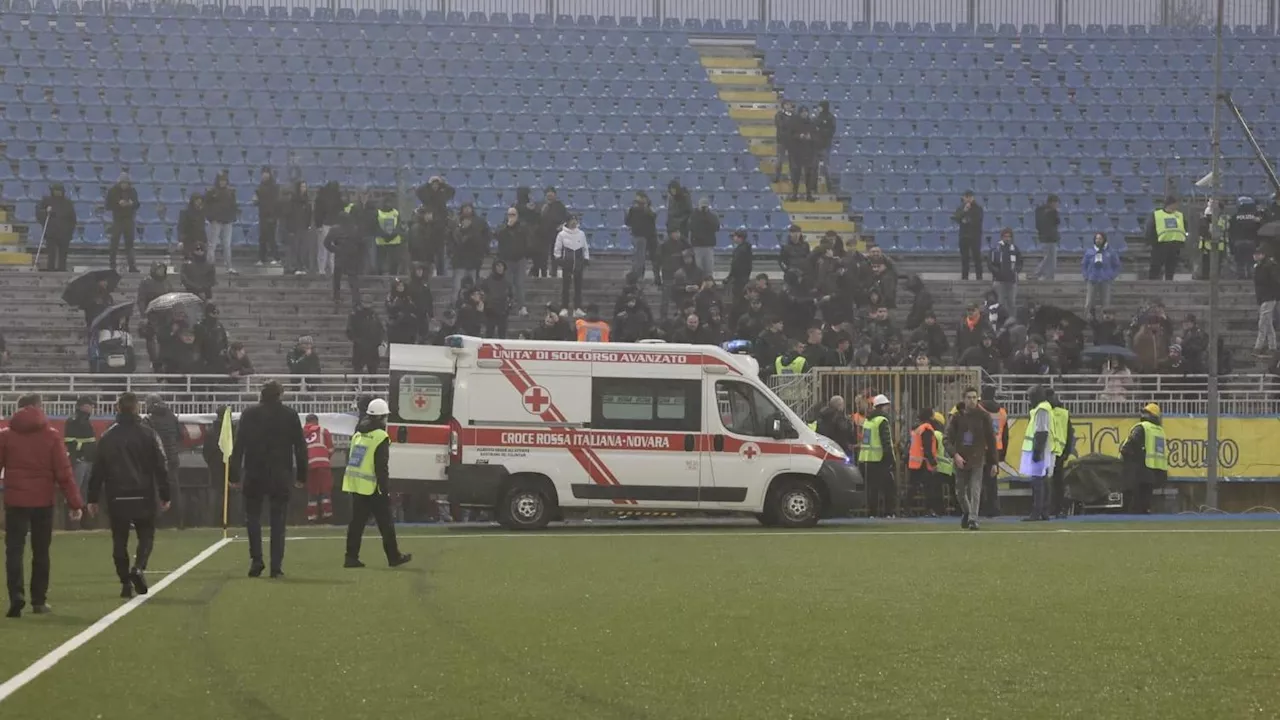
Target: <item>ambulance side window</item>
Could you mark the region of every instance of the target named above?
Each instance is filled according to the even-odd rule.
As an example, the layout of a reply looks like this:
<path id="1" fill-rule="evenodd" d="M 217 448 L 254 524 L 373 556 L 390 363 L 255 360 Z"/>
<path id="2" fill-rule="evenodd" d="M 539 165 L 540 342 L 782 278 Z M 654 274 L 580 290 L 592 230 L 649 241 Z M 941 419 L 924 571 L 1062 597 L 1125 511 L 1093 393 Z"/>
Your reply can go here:
<path id="1" fill-rule="evenodd" d="M 769 420 L 779 412 L 772 402 L 756 388 L 746 383 L 731 381 L 717 381 L 716 386 L 717 405 L 726 430 L 735 434 L 757 437 L 770 437 Z"/>
<path id="2" fill-rule="evenodd" d="M 452 375 L 433 373 L 395 372 L 391 378 L 391 422 L 418 424 L 445 424 L 450 420 L 452 413 Z"/>
<path id="3" fill-rule="evenodd" d="M 698 432 L 701 428 L 701 383 L 695 380 L 676 380 L 596 377 L 592 381 L 592 428 L 599 429 Z"/>

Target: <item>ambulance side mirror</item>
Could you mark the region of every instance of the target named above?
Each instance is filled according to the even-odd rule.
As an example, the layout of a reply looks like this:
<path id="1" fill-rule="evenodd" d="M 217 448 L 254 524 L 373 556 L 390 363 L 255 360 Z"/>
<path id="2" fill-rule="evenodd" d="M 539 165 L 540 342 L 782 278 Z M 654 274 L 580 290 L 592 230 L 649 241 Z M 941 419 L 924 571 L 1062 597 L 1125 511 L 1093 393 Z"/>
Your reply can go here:
<path id="1" fill-rule="evenodd" d="M 783 439 L 786 435 L 786 430 L 783 419 L 781 417 L 775 416 L 770 420 L 770 436 L 775 439 Z"/>

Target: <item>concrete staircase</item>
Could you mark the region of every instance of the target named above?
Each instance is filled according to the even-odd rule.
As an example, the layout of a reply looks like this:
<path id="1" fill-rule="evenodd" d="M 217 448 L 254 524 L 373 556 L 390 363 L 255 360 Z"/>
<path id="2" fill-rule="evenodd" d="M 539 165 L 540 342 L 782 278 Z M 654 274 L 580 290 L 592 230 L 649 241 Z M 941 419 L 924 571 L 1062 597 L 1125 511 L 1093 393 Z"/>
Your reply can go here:
<path id="1" fill-rule="evenodd" d="M 0 206 L 0 266 L 15 267 L 30 267 L 32 262 L 32 255 L 27 251 L 19 233 L 9 221 L 9 210 L 3 206 Z"/>
<path id="2" fill-rule="evenodd" d="M 691 42 L 701 56 L 700 61 L 723 101 L 730 107 L 730 113 L 759 163 L 760 170 L 772 181 L 777 167 L 777 147 L 774 117 L 780 106 L 780 96 L 754 45 L 743 41 L 707 41 L 695 39 Z M 771 183 L 772 188 L 782 202 L 782 207 L 807 235 L 811 242 L 816 242 L 826 231 L 833 230 L 839 233 L 846 244 L 856 241 L 856 227 L 850 217 L 843 199 L 820 177 L 818 191 L 813 202 L 788 200 L 792 190 L 789 164 L 783 164 L 782 182 Z"/>

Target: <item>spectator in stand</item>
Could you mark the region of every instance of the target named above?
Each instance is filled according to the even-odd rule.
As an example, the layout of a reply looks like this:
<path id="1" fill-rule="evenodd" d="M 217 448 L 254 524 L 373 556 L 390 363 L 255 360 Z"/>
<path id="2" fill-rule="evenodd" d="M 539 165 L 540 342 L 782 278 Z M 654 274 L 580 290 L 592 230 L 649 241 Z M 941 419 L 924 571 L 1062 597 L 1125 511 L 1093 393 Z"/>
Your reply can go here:
<path id="1" fill-rule="evenodd" d="M 848 273 L 848 266 L 838 259 L 834 277 L 831 281 L 833 292 L 820 291 L 819 305 L 824 319 L 831 325 L 839 325 L 854 320 L 855 304 L 855 287 L 854 278 Z"/>
<path id="2" fill-rule="evenodd" d="M 781 304 L 785 329 L 790 337 L 798 337 L 803 335 L 813 322 L 816 314 L 816 305 L 813 292 L 806 282 L 805 276 L 798 270 L 787 271 L 784 277 L 784 286 Z"/>
<path id="3" fill-rule="evenodd" d="M 286 355 L 286 363 L 289 373 L 293 378 L 299 389 L 306 390 L 304 376 L 314 376 L 322 374 L 321 362 L 314 348 L 314 341 L 311 335 L 299 336 L 293 349 Z"/>
<path id="4" fill-rule="evenodd" d="M 1280 299 L 1280 264 L 1266 252 L 1266 248 L 1260 244 L 1254 247 L 1253 256 L 1256 264 L 1252 274 L 1255 290 L 1255 297 L 1259 310 L 1256 339 L 1253 353 L 1257 357 L 1266 358 L 1275 355 L 1277 349 L 1276 320 L 1277 303 Z"/>
<path id="5" fill-rule="evenodd" d="M 624 277 L 624 284 L 617 298 L 615 299 L 614 310 L 615 315 L 621 312 L 629 299 L 636 299 L 639 307 L 648 308 L 643 298 L 643 293 L 639 286 L 639 276 L 632 272 L 628 272 Z"/>
<path id="6" fill-rule="evenodd" d="M 109 232 L 109 262 L 112 269 L 117 269 L 117 253 L 120 240 L 124 238 L 124 245 L 129 273 L 138 273 L 134 252 L 134 245 L 136 234 L 135 218 L 139 205 L 138 196 L 128 173 L 122 172 L 119 176 L 116 184 L 108 190 L 105 200 L 106 207 L 110 211 L 112 220 Z"/>
<path id="7" fill-rule="evenodd" d="M 396 277 L 392 282 L 390 291 L 385 303 L 387 337 L 388 343 L 399 344 L 412 344 L 416 342 L 420 321 L 418 312 L 403 280 Z"/>
<path id="8" fill-rule="evenodd" d="M 1111 288 L 1121 269 L 1121 263 L 1119 255 L 1115 250 L 1109 247 L 1106 233 L 1095 233 L 1093 245 L 1085 251 L 1082 260 L 1082 274 L 1086 284 L 1085 306 L 1087 311 L 1091 311 L 1095 308 L 1109 306 L 1111 299 Z"/>
<path id="9" fill-rule="evenodd" d="M 748 242 L 746 229 L 741 228 L 734 231 L 731 237 L 733 248 L 729 273 L 724 282 L 730 289 L 735 302 L 742 296 L 753 271 L 753 246 Z"/>
<path id="10" fill-rule="evenodd" d="M 1011 228 L 1006 227 L 1001 231 L 999 244 L 992 248 L 989 259 L 994 288 L 1001 304 L 1012 311 L 1017 309 L 1018 278 L 1022 271 L 1023 259 L 1021 252 L 1013 242 L 1013 233 Z"/>
<path id="11" fill-rule="evenodd" d="M 1166 356 L 1157 363 L 1157 373 L 1165 375 L 1188 375 L 1201 373 L 1202 369 L 1196 367 L 1186 359 L 1182 352 L 1182 346 L 1175 342 L 1169 345 Z"/>
<path id="12" fill-rule="evenodd" d="M 375 213 L 374 240 L 376 265 L 379 274 L 399 275 L 408 263 L 407 251 L 404 239 L 404 229 L 399 210 L 395 206 L 395 195 L 387 192 Z"/>
<path id="13" fill-rule="evenodd" d="M 333 256 L 333 278 L 332 293 L 335 309 L 339 306 L 342 280 L 346 278 L 353 306 L 360 301 L 360 277 L 363 273 L 369 245 L 366 231 L 360 224 L 362 215 L 353 205 L 350 212 L 345 211 L 338 216 L 337 223 L 326 236 L 325 242 Z"/>
<path id="14" fill-rule="evenodd" d="M 1228 231 L 1232 256 L 1235 260 L 1237 279 L 1251 279 L 1254 265 L 1253 256 L 1255 249 L 1258 245 L 1258 231 L 1262 224 L 1263 214 L 1253 197 L 1243 196 L 1237 199 L 1237 207 L 1229 222 Z"/>
<path id="15" fill-rule="evenodd" d="M 810 254 L 810 248 L 803 235 L 800 226 L 793 223 L 788 230 L 788 236 L 781 248 L 779 254 L 779 264 L 784 273 L 793 270 L 803 273 L 807 273 L 811 267 Z"/>
<path id="16" fill-rule="evenodd" d="M 775 112 L 775 143 L 776 149 L 775 170 L 773 182 L 778 184 L 781 180 L 784 164 L 788 163 L 792 142 L 794 122 L 796 117 L 793 101 L 783 99 L 779 112 Z"/>
<path id="17" fill-rule="evenodd" d="M 678 307 L 684 308 L 695 304 L 695 297 L 702 287 L 704 275 L 696 263 L 694 252 L 691 248 L 684 251 L 681 258 L 682 263 L 671 280 L 672 290 L 672 296 Z"/>
<path id="18" fill-rule="evenodd" d="M 678 292 L 675 275 L 683 267 L 685 250 L 691 251 L 691 246 L 684 239 L 682 232 L 676 230 L 669 233 L 666 240 L 659 246 L 658 259 L 660 270 L 658 283 L 662 288 L 662 297 L 660 307 L 660 315 L 664 320 L 667 316 L 670 302 Z"/>
<path id="19" fill-rule="evenodd" d="M 1178 341 L 1181 346 L 1183 356 L 1188 364 L 1193 368 L 1196 374 L 1207 373 L 1208 367 L 1209 340 L 1208 335 L 1198 324 L 1198 320 L 1194 314 L 1189 313 L 1184 317 Z"/>
<path id="20" fill-rule="evenodd" d="M 283 193 L 281 218 L 283 223 L 283 235 L 285 239 L 285 274 L 306 275 L 317 257 L 312 251 L 313 219 L 314 215 L 307 182 L 298 180 L 290 191 Z"/>
<path id="21" fill-rule="evenodd" d="M 277 228 L 280 211 L 280 189 L 270 168 L 264 166 L 261 171 L 261 180 L 254 193 L 253 204 L 258 208 L 259 228 L 258 248 L 259 254 L 258 266 L 273 265 L 280 265 L 281 258 L 277 243 Z"/>
<path id="22" fill-rule="evenodd" d="M 507 338 L 508 320 L 513 307 L 511 278 L 507 271 L 507 265 L 502 259 L 494 259 L 489 276 L 482 281 L 480 288 L 484 294 L 486 323 L 491 338 L 503 339 Z"/>
<path id="23" fill-rule="evenodd" d="M 537 269 L 541 269 L 541 276 L 555 277 L 557 271 L 552 254 L 556 237 L 570 218 L 570 214 L 563 202 L 558 199 L 556 190 L 553 186 L 545 189 L 544 202 L 541 207 L 535 232 L 537 244 L 534 250 L 536 267 L 534 277 L 539 276 Z M 522 213 L 521 220 L 526 220 L 526 216 Z"/>
<path id="24" fill-rule="evenodd" d="M 380 350 L 386 338 L 383 325 L 371 308 L 357 301 L 352 312 L 349 316 L 346 329 L 346 336 L 352 344 L 352 372 L 358 374 L 378 374 L 380 361 Z"/>
<path id="25" fill-rule="evenodd" d="M 115 304 L 114 298 L 108 289 L 108 282 L 104 279 L 100 279 L 94 288 L 93 295 L 86 299 L 85 304 L 81 306 L 85 316 L 85 323 L 87 329 L 95 318 Z"/>
<path id="26" fill-rule="evenodd" d="M 561 301 L 562 306 L 582 309 L 582 285 L 583 275 L 590 261 L 590 251 L 586 235 L 579 227 L 579 219 L 572 215 L 566 222 L 556 238 L 553 253 L 556 262 L 564 273 L 562 282 Z M 569 305 L 571 288 L 573 305 Z"/>
<path id="27" fill-rule="evenodd" d="M 497 259 L 503 261 L 509 271 L 504 273 L 507 284 L 511 286 L 514 305 L 520 317 L 528 315 L 526 304 L 525 287 L 527 259 L 531 253 L 537 256 L 542 252 L 537 228 L 528 226 L 521 218 L 518 210 L 513 207 L 507 209 L 503 225 L 494 233 L 497 247 Z M 490 294 L 491 308 L 493 298 Z"/>
<path id="28" fill-rule="evenodd" d="M 249 357 L 247 350 L 241 342 L 232 342 L 228 349 L 225 366 L 227 375 L 233 379 L 241 379 L 255 374 L 255 370 Z"/>
<path id="29" fill-rule="evenodd" d="M 183 251 L 184 258 L 189 256 L 194 252 L 196 247 L 205 248 L 208 235 L 207 231 L 203 195 L 193 193 L 187 206 L 179 212 L 177 228 L 177 240 Z M 277 207 L 281 203 L 277 199 Z"/>
<path id="30" fill-rule="evenodd" d="M 823 342 L 823 329 L 819 326 L 809 327 L 806 333 L 806 339 L 801 354 L 805 359 L 807 368 L 820 367 L 831 367 L 837 364 L 833 352 Z"/>
<path id="31" fill-rule="evenodd" d="M 420 205 L 415 209 L 413 226 L 409 241 L 410 261 L 424 263 L 433 268 L 432 274 L 443 277 L 446 273 L 446 250 L 452 250 L 452 244 L 456 230 L 455 223 L 448 210 L 434 210 L 425 205 Z M 376 228 L 376 207 L 369 201 L 368 217 L 360 223 L 370 235 Z M 374 266 L 377 260 L 371 259 L 369 265 Z M 371 254 L 374 247 L 370 244 Z"/>
<path id="32" fill-rule="evenodd" d="M 767 325 L 767 315 L 759 296 L 750 292 L 747 307 L 734 324 L 735 329 L 733 335 L 735 339 L 754 340 L 764 331 Z"/>
<path id="33" fill-rule="evenodd" d="M 1123 359 L 1116 357 L 1109 357 L 1102 366 L 1103 385 L 1100 399 L 1116 406 L 1109 414 L 1118 414 L 1120 407 L 1127 401 L 1130 381 L 1131 372 L 1125 365 Z"/>
<path id="34" fill-rule="evenodd" d="M 695 311 L 699 314 L 705 327 L 714 311 L 718 318 L 722 313 L 722 294 L 713 277 L 707 275 L 702 278 L 701 286 L 695 294 L 693 300 Z"/>
<path id="35" fill-rule="evenodd" d="M 441 314 L 441 320 L 429 334 L 426 344 L 436 346 L 444 346 L 448 337 L 461 333 L 458 327 L 457 309 L 448 306 Z"/>
<path id="36" fill-rule="evenodd" d="M 827 404 L 818 413 L 816 431 L 838 445 L 846 454 L 852 457 L 853 449 L 857 441 L 853 424 L 850 416 L 846 409 L 845 401 L 842 396 L 836 395 L 831 397 Z"/>
<path id="37" fill-rule="evenodd" d="M 708 344 L 707 336 L 697 312 L 688 314 L 685 318 L 684 324 L 670 336 L 669 342 L 684 344 Z"/>
<path id="38" fill-rule="evenodd" d="M 8 368 L 10 359 L 10 355 L 4 335 L 0 332 L 0 370 L 4 370 Z"/>
<path id="39" fill-rule="evenodd" d="M 682 238 L 690 238 L 690 221 L 693 210 L 692 201 L 689 191 L 681 185 L 678 180 L 674 179 L 669 183 L 667 193 L 668 213 L 666 230 L 669 235 L 674 230 L 679 230 Z"/>
<path id="40" fill-rule="evenodd" d="M 574 341 L 575 333 L 569 324 L 554 306 L 548 304 L 542 324 L 533 331 L 533 339 L 543 341 Z"/>
<path id="41" fill-rule="evenodd" d="M 957 358 L 962 357 L 969 348 L 980 346 L 985 335 L 994 333 L 994 329 L 990 324 L 978 305 L 971 304 L 967 307 L 965 316 L 961 321 L 957 329 L 955 347 Z"/>
<path id="42" fill-rule="evenodd" d="M 425 342 L 426 337 L 429 333 L 431 320 L 434 316 L 434 299 L 430 286 L 430 276 L 427 265 L 422 264 L 413 264 L 407 287 L 407 292 L 412 302 L 419 321 L 417 337 L 417 343 Z"/>
<path id="43" fill-rule="evenodd" d="M 472 203 L 466 202 L 460 208 L 451 251 L 453 282 L 452 297 L 457 297 L 461 291 L 464 279 L 469 278 L 473 283 L 479 280 L 479 273 L 490 248 L 490 228 L 486 220 L 477 214 Z M 506 215 L 510 223 L 510 214 L 513 209 L 519 218 L 519 210 L 511 207 Z"/>
<path id="44" fill-rule="evenodd" d="M 161 344 L 160 363 L 163 373 L 174 375 L 189 375 L 210 372 L 208 367 L 201 355 L 199 347 L 196 343 L 194 329 L 186 327 L 180 327 L 175 335 L 175 341 Z"/>
<path id="45" fill-rule="evenodd" d="M 151 266 L 147 277 L 143 278 L 139 286 L 136 303 L 139 313 L 145 313 L 147 306 L 154 300 L 162 295 L 173 292 L 173 288 L 167 274 L 167 265 L 161 261 L 154 261 Z"/>
<path id="46" fill-rule="evenodd" d="M 415 194 L 420 203 L 429 211 L 438 216 L 447 214 L 448 204 L 454 197 L 455 189 L 451 186 L 440 176 L 431 176 L 427 183 L 418 187 Z"/>
<path id="47" fill-rule="evenodd" d="M 656 254 L 657 246 L 656 216 L 647 193 L 638 191 L 631 207 L 627 210 L 624 220 L 625 226 L 629 229 L 633 246 L 631 260 L 631 271 L 640 278 L 644 277 L 647 258 L 652 258 L 653 262 L 655 280 L 660 283 L 660 265 Z"/>
<path id="48" fill-rule="evenodd" d="M 202 241 L 193 248 L 190 255 L 185 259 L 180 271 L 180 280 L 185 291 L 197 296 L 206 302 L 210 301 L 214 298 L 213 289 L 216 283 L 216 267 L 208 261 L 206 247 Z"/>
<path id="49" fill-rule="evenodd" d="M 238 216 L 238 205 L 234 188 L 230 186 L 228 173 L 224 170 L 217 175 L 214 186 L 207 191 L 205 196 L 208 242 L 211 254 L 210 261 L 217 265 L 219 246 L 224 253 L 227 271 L 232 275 L 239 274 L 232 263 L 232 244 L 233 228 Z"/>
<path id="50" fill-rule="evenodd" d="M 1135 368 L 1139 374 L 1153 374 L 1157 371 L 1159 363 L 1166 357 L 1169 344 L 1169 336 L 1165 334 L 1158 317 L 1153 314 L 1148 316 L 1133 338 L 1132 349 L 1136 357 L 1134 362 Z"/>
<path id="51" fill-rule="evenodd" d="M 1042 351 L 1043 339 L 1037 336 L 1031 336 L 1027 341 L 1023 349 L 1015 354 L 1009 366 L 1008 371 L 1013 374 L 1020 375 L 1041 375 L 1056 374 L 1056 370 L 1052 365 L 1046 354 Z"/>
<path id="52" fill-rule="evenodd" d="M 1001 374 L 1003 363 L 995 345 L 995 336 L 989 332 L 983 335 L 980 344 L 968 348 L 957 360 L 957 364 L 963 367 L 980 367 L 989 375 Z"/>
<path id="53" fill-rule="evenodd" d="M 813 120 L 814 134 L 815 158 L 819 172 L 828 185 L 830 185 L 830 157 L 834 136 L 836 132 L 836 120 L 830 109 L 830 104 L 828 100 L 823 100 L 818 103 L 819 109 Z"/>
<path id="54" fill-rule="evenodd" d="M 60 183 L 51 183 L 49 195 L 41 199 L 37 209 L 36 222 L 43 227 L 42 241 L 45 247 L 47 264 L 46 271 L 66 271 L 67 254 L 78 222 L 74 205 L 66 195 L 64 186 Z"/>
<path id="55" fill-rule="evenodd" d="M 925 314 L 925 320 L 912 334 L 910 338 L 910 344 L 923 347 L 927 355 L 934 364 L 940 364 L 950 348 L 944 329 L 937 323 L 936 314 L 931 310 Z"/>
<path id="56" fill-rule="evenodd" d="M 905 325 L 905 330 L 912 331 L 924 324 L 926 316 L 933 314 L 934 304 L 932 294 L 928 291 L 919 275 L 914 274 L 907 280 L 906 289 L 913 294 L 912 304 Z"/>
<path id="57" fill-rule="evenodd" d="M 873 247 L 868 250 L 869 275 L 866 284 L 868 292 L 878 292 L 881 298 L 881 305 L 891 309 L 897 308 L 896 296 L 898 277 L 896 267 L 890 258 L 878 247 Z"/>
<path id="58" fill-rule="evenodd" d="M 1045 204 L 1036 208 L 1035 214 L 1037 241 L 1044 255 L 1036 270 L 1029 274 L 1029 279 L 1054 280 L 1056 271 L 1058 250 L 1061 239 L 1060 230 L 1061 220 L 1059 210 L 1059 197 L 1055 194 L 1050 194 Z"/>
<path id="59" fill-rule="evenodd" d="M 1124 335 L 1114 317 L 1113 311 L 1108 308 L 1102 309 L 1100 320 L 1096 305 L 1090 312 L 1090 324 L 1093 335 L 1093 344 L 1099 346 L 1103 345 L 1126 346 Z"/>
<path id="60" fill-rule="evenodd" d="M 783 319 L 777 316 L 766 317 L 766 327 L 754 340 L 753 347 L 754 355 L 763 371 L 767 369 L 772 371 L 776 359 L 788 350 L 792 343 L 785 333 Z"/>
<path id="61" fill-rule="evenodd" d="M 316 256 L 315 269 L 319 274 L 329 274 L 334 271 L 333 256 L 326 241 L 328 234 L 341 220 L 341 216 L 344 211 L 344 204 L 340 187 L 337 181 L 330 180 L 317 191 L 314 206 L 314 214 L 315 242 L 312 251 Z"/>
<path id="62" fill-rule="evenodd" d="M 205 306 L 204 316 L 194 329 L 196 343 L 202 363 L 208 373 L 217 373 L 221 371 L 221 362 L 225 357 L 230 344 L 228 333 L 220 321 L 220 312 L 218 307 L 210 303 Z"/>
<path id="63" fill-rule="evenodd" d="M 611 335 L 616 342 L 636 342 L 653 336 L 653 323 L 647 307 L 640 304 L 642 300 L 637 296 L 633 294 L 625 297 L 620 308 L 616 308 L 611 330 Z"/>
<path id="64" fill-rule="evenodd" d="M 1172 280 L 1178 264 L 1180 250 L 1188 236 L 1178 197 L 1172 195 L 1165 198 L 1163 207 L 1154 211 L 1152 217 L 1148 219 L 1145 236 L 1151 248 L 1151 258 L 1149 278 L 1153 280 Z"/>
<path id="65" fill-rule="evenodd" d="M 971 263 L 976 273 L 976 279 L 980 282 L 983 278 L 981 244 L 984 210 L 976 201 L 973 190 L 964 192 L 962 203 L 953 215 L 953 219 L 959 226 L 958 242 L 961 258 L 961 268 L 962 280 L 968 280 Z"/>
<path id="66" fill-rule="evenodd" d="M 802 178 L 805 186 L 805 200 L 813 203 L 817 185 L 816 179 L 817 163 L 815 140 L 815 129 L 807 108 L 802 106 L 794 123 L 791 135 L 791 146 L 788 151 L 791 164 L 791 192 L 790 199 L 793 203 L 799 199 L 799 189 Z"/>
<path id="67" fill-rule="evenodd" d="M 435 266 L 437 275 L 443 275 L 445 271 L 445 249 L 453 239 L 453 229 L 450 225 L 448 204 L 454 197 L 456 190 L 439 176 L 432 176 L 427 183 L 419 187 L 415 194 L 421 205 L 421 216 L 424 221 L 424 251 Z"/>
<path id="68" fill-rule="evenodd" d="M 486 325 L 487 317 L 484 293 L 479 287 L 473 287 L 466 291 L 466 297 L 459 305 L 457 311 L 457 333 L 477 337 L 486 337 Z"/>
<path id="69" fill-rule="evenodd" d="M 714 253 L 717 242 L 717 234 L 720 229 L 720 218 L 710 207 L 710 200 L 706 196 L 699 200 L 697 209 L 692 212 L 689 223 L 690 241 L 693 248 L 697 265 L 702 271 L 704 275 L 710 276 L 714 275 Z"/>

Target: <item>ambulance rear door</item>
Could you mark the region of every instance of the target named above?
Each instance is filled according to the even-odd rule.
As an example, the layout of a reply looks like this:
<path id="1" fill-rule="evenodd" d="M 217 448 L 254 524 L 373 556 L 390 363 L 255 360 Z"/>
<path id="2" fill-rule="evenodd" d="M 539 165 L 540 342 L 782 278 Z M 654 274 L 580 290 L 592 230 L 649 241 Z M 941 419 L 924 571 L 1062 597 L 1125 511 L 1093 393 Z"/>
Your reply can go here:
<path id="1" fill-rule="evenodd" d="M 455 375 L 455 356 L 452 349 L 443 346 L 392 346 L 389 394 L 390 412 L 388 431 L 393 441 L 389 464 L 390 475 L 400 486 L 417 480 L 443 484 L 449 459 L 449 439 L 453 414 Z"/>

